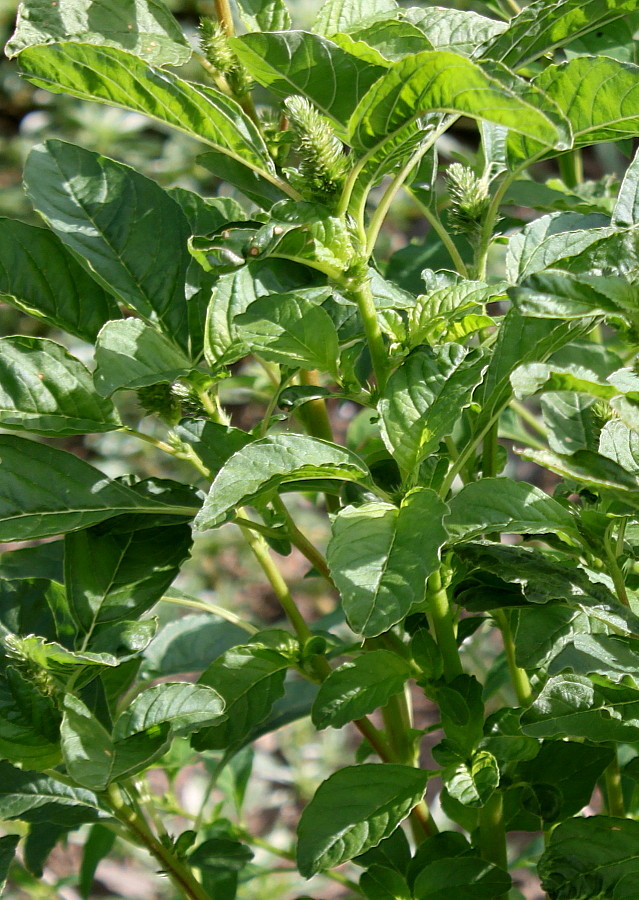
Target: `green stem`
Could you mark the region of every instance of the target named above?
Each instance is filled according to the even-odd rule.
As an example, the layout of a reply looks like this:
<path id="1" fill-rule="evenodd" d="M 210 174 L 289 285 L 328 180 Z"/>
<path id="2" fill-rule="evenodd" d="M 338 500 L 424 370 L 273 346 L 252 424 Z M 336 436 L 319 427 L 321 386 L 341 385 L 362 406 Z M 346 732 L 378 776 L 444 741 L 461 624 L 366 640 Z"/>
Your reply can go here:
<path id="1" fill-rule="evenodd" d="M 367 274 L 360 282 L 350 287 L 350 293 L 357 304 L 362 321 L 371 357 L 372 364 L 379 392 L 381 393 L 385 386 L 387 377 L 388 359 L 385 345 L 378 319 L 369 279 Z"/>
<path id="2" fill-rule="evenodd" d="M 443 584 L 440 570 L 428 577 L 427 598 L 436 638 L 443 658 L 445 678 L 449 681 L 464 673 L 456 640 L 455 628 L 447 592 Z"/>
<path id="3" fill-rule="evenodd" d="M 439 237 L 446 248 L 458 272 L 465 278 L 469 277 L 468 269 L 459 252 L 455 244 L 437 214 L 424 204 L 413 194 L 409 191 L 414 201 L 416 202 L 423 214 Z"/>
<path id="4" fill-rule="evenodd" d="M 498 464 L 498 440 L 499 424 L 498 419 L 493 422 L 483 438 L 482 451 L 482 474 L 484 478 L 493 477 L 497 474 Z"/>
<path id="5" fill-rule="evenodd" d="M 293 862 L 297 859 L 294 852 L 278 848 L 277 846 L 259 837 L 256 837 L 245 831 L 242 836 L 246 842 L 256 847 L 260 848 L 273 855 Z M 338 872 L 333 871 L 329 869 L 322 872 L 323 876 L 339 883 L 346 887 L 353 892 L 361 895 L 363 893 L 357 883 Z"/>
<path id="6" fill-rule="evenodd" d="M 251 635 L 257 634 L 259 629 L 237 616 L 233 613 L 215 604 L 207 603 L 193 599 L 173 597 L 166 595 L 160 598 L 162 602 L 166 602 L 181 606 L 181 607 L 195 609 L 215 615 L 241 628 Z"/>
<path id="7" fill-rule="evenodd" d="M 628 607 L 630 606 L 624 578 L 623 574 L 618 564 L 617 557 L 615 550 L 611 545 L 610 533 L 608 533 L 604 538 L 603 544 L 610 575 L 612 578 L 617 596 L 620 602 L 624 605 Z"/>
<path id="8" fill-rule="evenodd" d="M 321 398 L 316 398 L 308 402 L 301 407 L 301 413 L 308 432 L 311 436 L 333 443 L 334 437 L 325 400 Z M 315 370 L 309 371 L 301 370 L 300 375 L 300 380 L 303 385 L 312 386 L 320 386 L 319 373 Z M 336 513 L 339 508 L 339 500 L 331 494 L 325 494 L 326 509 L 331 513 Z"/>
<path id="9" fill-rule="evenodd" d="M 503 815 L 503 797 L 500 791 L 496 790 L 481 809 L 479 817 L 479 843 L 482 857 L 487 861 L 495 864 L 507 871 L 507 853 L 506 836 Z M 505 900 L 505 896 L 497 899 Z"/>
<path id="10" fill-rule="evenodd" d="M 186 900 L 210 900 L 208 893 L 204 888 L 195 878 L 191 871 L 165 846 L 150 831 L 147 824 L 126 802 L 120 790 L 117 785 L 113 784 L 105 792 L 104 797 L 114 816 L 136 840 L 138 844 L 146 848 L 160 865 L 162 869 L 172 881 L 175 887 Z"/>
<path id="11" fill-rule="evenodd" d="M 612 761 L 605 770 L 604 777 L 606 792 L 606 805 L 607 811 L 610 816 L 621 818 L 625 818 L 625 807 L 623 795 L 620 770 L 617 751 L 617 746 L 613 744 L 612 747 L 614 753 L 614 757 Z"/>
<path id="12" fill-rule="evenodd" d="M 547 428 L 539 420 L 525 405 L 513 399 L 512 398 L 510 405 L 514 412 L 535 431 L 543 437 L 547 439 L 548 433 Z"/>
<path id="13" fill-rule="evenodd" d="M 414 739 L 411 735 L 412 725 L 412 717 L 405 691 L 392 696 L 387 703 L 381 710 L 388 742 L 396 758 L 401 764 L 416 766 L 416 744 Z"/>
<path id="14" fill-rule="evenodd" d="M 318 572 L 329 584 L 335 590 L 337 590 L 330 573 L 327 562 L 324 556 L 306 537 L 297 526 L 281 498 L 278 496 L 273 499 L 273 507 L 284 517 L 286 522 L 287 534 L 291 542 L 306 558 Z"/>
<path id="15" fill-rule="evenodd" d="M 583 160 L 581 150 L 577 149 L 564 154 L 558 157 L 558 163 L 561 177 L 568 188 L 573 189 L 583 182 Z"/>
<path id="16" fill-rule="evenodd" d="M 229 0 L 214 0 L 216 14 L 218 21 L 225 32 L 230 37 L 234 35 L 234 26 L 232 12 Z"/>
<path id="17" fill-rule="evenodd" d="M 520 706 L 525 707 L 530 705 L 533 695 L 531 685 L 526 671 L 517 665 L 516 660 L 515 645 L 507 614 L 502 610 L 494 610 L 493 615 L 501 631 L 505 654 L 512 684 Z"/>

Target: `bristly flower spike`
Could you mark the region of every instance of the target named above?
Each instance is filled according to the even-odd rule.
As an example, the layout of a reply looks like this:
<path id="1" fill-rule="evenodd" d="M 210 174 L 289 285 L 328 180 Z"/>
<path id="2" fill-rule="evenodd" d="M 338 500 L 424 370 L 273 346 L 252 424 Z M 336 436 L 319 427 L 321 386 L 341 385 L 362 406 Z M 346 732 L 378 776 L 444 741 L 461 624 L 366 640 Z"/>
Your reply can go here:
<path id="1" fill-rule="evenodd" d="M 308 100 L 299 96 L 291 96 L 284 102 L 290 123 L 298 138 L 297 149 L 301 159 L 296 179 L 296 187 L 310 199 L 317 200 L 329 205 L 339 196 L 348 168 L 348 161 L 341 142 L 334 132 L 329 120 L 321 115 Z"/>

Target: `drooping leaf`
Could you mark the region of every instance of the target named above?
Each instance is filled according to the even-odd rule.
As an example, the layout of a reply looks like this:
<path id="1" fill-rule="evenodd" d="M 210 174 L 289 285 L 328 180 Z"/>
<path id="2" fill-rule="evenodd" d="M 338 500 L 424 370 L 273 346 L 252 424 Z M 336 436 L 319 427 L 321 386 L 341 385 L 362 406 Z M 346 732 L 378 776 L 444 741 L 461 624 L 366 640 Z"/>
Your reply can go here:
<path id="1" fill-rule="evenodd" d="M 464 56 L 472 57 L 476 55 L 479 47 L 490 39 L 499 35 L 507 29 L 506 23 L 480 15 L 472 10 L 460 10 L 435 6 L 426 8 L 414 7 L 408 8 L 404 14 L 406 20 L 419 27 L 425 34 L 436 49 L 451 51 Z"/>
<path id="2" fill-rule="evenodd" d="M 114 832 L 99 824 L 95 824 L 91 827 L 83 848 L 83 853 L 79 879 L 79 890 L 84 900 L 89 900 L 93 885 L 95 872 L 99 863 L 112 849 L 116 836 Z"/>
<path id="3" fill-rule="evenodd" d="M 142 675 L 149 679 L 176 675 L 191 672 L 199 672 L 206 668 L 218 657 L 232 647 L 242 643 L 246 640 L 246 632 L 240 627 L 209 614 L 195 614 L 183 616 L 163 626 L 157 636 L 145 651 L 142 666 Z"/>
<path id="4" fill-rule="evenodd" d="M 593 410 L 594 398 L 585 395 L 564 391 L 544 394 L 541 399 L 541 405 L 544 422 L 548 430 L 548 440 L 551 450 L 560 454 L 570 454 L 580 449 L 597 450 L 601 424 Z"/>
<path id="5" fill-rule="evenodd" d="M 547 669 L 551 675 L 567 671 L 582 675 L 603 675 L 613 682 L 619 682 L 626 678 L 631 679 L 639 687 L 639 668 L 637 660 L 637 647 L 634 639 L 628 639 L 615 635 L 589 634 L 575 634 L 570 644 L 566 644 L 551 661 Z"/>
<path id="6" fill-rule="evenodd" d="M 23 0 L 19 6 L 16 30 L 4 50 L 9 57 L 15 56 L 27 47 L 64 40 L 78 40 L 85 43 L 118 47 L 157 65 L 181 65 L 188 61 L 191 51 L 187 40 L 176 21 L 163 2 L 156 0 L 72 0 L 59 0 L 53 10 L 50 0 Z"/>
<path id="7" fill-rule="evenodd" d="M 0 815 L 7 820 L 17 818 L 33 822 L 51 821 L 64 825 L 70 825 L 94 821 L 102 815 L 96 796 L 88 790 L 68 786 L 48 776 L 31 771 L 23 771 L 2 760 L 0 764 Z"/>
<path id="8" fill-rule="evenodd" d="M 210 87 L 190 83 L 168 72 L 153 68 L 129 53 L 113 48 L 66 42 L 48 46 L 27 48 L 20 55 L 20 68 L 23 75 L 34 84 L 56 93 L 67 93 L 84 100 L 92 100 L 138 112 L 172 127 L 206 143 L 243 165 L 258 172 L 266 180 L 280 184 L 275 175 L 275 169 L 257 129 L 236 102 Z"/>
<path id="9" fill-rule="evenodd" d="M 102 397 L 108 397 L 116 391 L 122 389 L 135 389 L 164 382 L 172 382 L 191 371 L 193 365 L 186 355 L 167 337 L 155 328 L 138 319 L 130 318 L 124 320 L 106 323 L 98 335 L 95 352 L 96 368 L 94 375 L 96 388 Z"/>
<path id="10" fill-rule="evenodd" d="M 94 791 L 104 791 L 110 782 L 114 759 L 114 749 L 111 737 L 82 701 L 70 694 L 66 694 L 63 701 L 64 714 L 61 729 L 62 748 L 66 768 L 70 775 L 79 785 Z"/>
<path id="11" fill-rule="evenodd" d="M 91 273 L 123 303 L 159 325 L 181 346 L 188 347 L 185 283 L 189 256 L 186 244 L 189 233 L 188 223 L 178 204 L 155 183 L 126 166 L 79 147 L 59 141 L 49 141 L 34 148 L 28 158 L 24 175 L 27 192 L 33 204 L 57 235 Z M 166 246 L 172 248 L 170 255 L 165 252 Z"/>
<path id="12" fill-rule="evenodd" d="M 382 436 L 387 447 L 404 471 L 409 474 L 423 458 L 437 449 L 444 436 L 450 434 L 455 421 L 470 402 L 475 387 L 480 383 L 486 364 L 482 356 L 458 344 L 450 343 L 434 349 L 424 347 L 414 351 L 389 379 L 378 406 L 381 418 Z"/>
<path id="13" fill-rule="evenodd" d="M 405 680 L 411 676 L 411 666 L 406 660 L 389 651 L 381 649 L 372 651 L 343 664 L 337 669 L 333 670 L 321 686 L 313 706 L 312 715 L 313 723 L 318 730 L 327 727 L 340 728 L 353 720 L 369 714 L 379 707 L 384 706 L 390 697 L 404 689 Z"/>
<path id="14" fill-rule="evenodd" d="M 341 49 L 337 44 L 318 35 L 302 31 L 289 31 L 280 33 L 257 33 L 246 35 L 233 41 L 233 47 L 240 60 L 259 83 L 269 88 L 277 97 L 284 98 L 293 95 L 305 95 L 318 110 L 341 126 L 345 126 L 350 116 L 360 100 L 384 71 L 382 67 L 372 65 Z"/>
<path id="15" fill-rule="evenodd" d="M 316 32 L 329 36 L 338 32 L 348 32 L 357 27 L 372 21 L 382 21 L 396 17 L 398 10 L 396 0 L 327 0 L 321 7 L 313 26 Z"/>
<path id="16" fill-rule="evenodd" d="M 406 766 L 390 764 L 365 764 L 341 769 L 320 785 L 313 798 L 303 812 L 298 828 L 297 864 L 301 875 L 308 877 L 327 868 L 331 868 L 362 853 L 378 844 L 392 833 L 422 797 L 429 776 L 427 772 Z"/>
<path id="17" fill-rule="evenodd" d="M 33 227 L 17 220 L 0 218 L 0 240 L 3 250 L 0 262 L 0 294 L 4 302 L 40 319 L 50 326 L 57 327 L 92 343 L 101 327 L 107 320 L 116 319 L 121 315 L 115 299 L 94 280 L 65 248 L 59 238 L 47 229 Z"/>
<path id="18" fill-rule="evenodd" d="M 195 528 L 204 530 L 216 527 L 231 517 L 235 508 L 274 492 L 283 483 L 293 483 L 303 488 L 305 480 L 319 478 L 366 483 L 370 477 L 365 464 L 354 454 L 337 445 L 317 439 L 295 434 L 280 434 L 250 443 L 231 457 L 220 470 L 215 479 L 202 509 L 194 523 Z"/>
<path id="19" fill-rule="evenodd" d="M 147 496 L 143 496 L 129 488 L 110 479 L 89 464 L 70 453 L 10 435 L 1 435 L 0 443 L 0 541 L 29 540 L 75 530 L 89 526 L 126 512 L 190 515 L 195 513 L 196 507 L 173 507 Z"/>
<path id="20" fill-rule="evenodd" d="M 456 113 L 496 123 L 548 145 L 566 150 L 571 144 L 570 128 L 556 105 L 534 88 L 497 63 L 479 65 L 458 54 L 438 50 L 419 53 L 395 63 L 375 84 L 357 106 L 349 123 L 350 140 L 357 149 L 369 150 L 377 145 L 381 139 L 393 134 L 423 114 L 435 112 Z"/>
<path id="21" fill-rule="evenodd" d="M 612 215 L 612 224 L 618 227 L 639 225 L 639 153 L 637 153 L 626 170 Z"/>
<path id="22" fill-rule="evenodd" d="M 423 603 L 427 579 L 439 566 L 439 553 L 447 535 L 441 521 L 448 508 L 431 489 L 417 488 L 406 495 L 399 508 L 387 503 L 374 502 L 355 507 L 345 507 L 333 521 L 333 533 L 327 553 L 331 574 L 341 595 L 347 620 L 354 631 L 369 637 L 378 635 L 405 617 L 411 608 Z"/>
<path id="23" fill-rule="evenodd" d="M 29 769 L 40 770 L 59 764 L 60 759 L 59 733 L 60 716 L 53 698 L 42 692 L 22 674 L 17 667 L 8 666 L 0 679 L 0 755 Z"/>
<path id="24" fill-rule="evenodd" d="M 111 402 L 96 396 L 91 375 L 83 365 L 60 345 L 50 340 L 21 336 L 0 338 L 0 424 L 5 428 L 29 431 L 49 436 L 58 436 L 113 431 L 121 426 L 121 421 Z"/>

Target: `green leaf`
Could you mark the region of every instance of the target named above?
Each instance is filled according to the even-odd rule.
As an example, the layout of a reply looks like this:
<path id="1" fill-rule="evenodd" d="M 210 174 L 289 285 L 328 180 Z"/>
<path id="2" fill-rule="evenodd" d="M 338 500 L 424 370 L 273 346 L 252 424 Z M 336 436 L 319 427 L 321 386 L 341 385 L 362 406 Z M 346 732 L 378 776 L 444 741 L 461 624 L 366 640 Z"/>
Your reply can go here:
<path id="1" fill-rule="evenodd" d="M 2 257 L 0 261 L 0 295 L 5 302 L 51 326 L 60 328 L 93 344 L 100 327 L 108 320 L 120 318 L 120 312 L 115 299 L 94 281 L 67 251 L 60 239 L 47 229 L 34 227 L 16 220 L 0 218 L 0 242 L 2 246 Z"/>
<path id="2" fill-rule="evenodd" d="M 238 160 L 219 152 L 210 151 L 197 157 L 197 162 L 210 171 L 218 178 L 234 187 L 260 208 L 268 210 L 277 202 L 286 199 L 284 187 L 265 177 L 253 169 L 247 167 Z"/>
<path id="3" fill-rule="evenodd" d="M 295 434 L 281 434 L 253 442 L 234 454 L 219 471 L 202 508 L 194 523 L 195 529 L 204 530 L 214 528 L 233 517 L 235 508 L 275 492 L 280 485 L 292 482 L 302 490 L 305 480 L 317 478 L 368 483 L 370 476 L 364 463 L 353 453 L 337 445 L 317 439 Z"/>
<path id="4" fill-rule="evenodd" d="M 405 10 L 404 16 L 406 20 L 420 28 L 428 38 L 435 49 L 451 51 L 464 56 L 473 57 L 477 52 L 479 46 L 505 31 L 507 27 L 506 23 L 480 15 L 470 10 L 461 10 L 438 7 L 423 8 L 412 7 Z"/>
<path id="5" fill-rule="evenodd" d="M 250 862 L 254 855 L 249 847 L 239 841 L 222 838 L 212 838 L 201 843 L 188 855 L 189 864 L 202 869 L 216 869 L 240 871 Z"/>
<path id="6" fill-rule="evenodd" d="M 321 36 L 302 31 L 289 31 L 281 33 L 256 33 L 243 36 L 232 41 L 232 46 L 239 58 L 254 78 L 280 98 L 301 94 L 310 99 L 317 109 L 339 125 L 344 126 L 360 100 L 384 71 L 382 67 L 370 64 L 350 54 L 334 43 Z"/>
<path id="7" fill-rule="evenodd" d="M 16 29 L 4 51 L 10 57 L 15 56 L 27 47 L 64 40 L 76 40 L 86 43 L 119 47 L 158 65 L 182 65 L 192 56 L 189 44 L 176 21 L 163 2 L 156 0 L 59 0 L 53 10 L 50 0 L 22 0 L 19 8 Z"/>
<path id="8" fill-rule="evenodd" d="M 425 51 L 402 60 L 391 67 L 365 95 L 352 115 L 349 125 L 350 140 L 357 149 L 370 150 L 383 138 L 394 133 L 423 114 L 437 112 L 462 114 L 474 118 L 490 121 L 559 149 L 568 149 L 571 145 L 570 127 L 557 106 L 542 93 L 497 63 L 479 65 L 460 55 L 446 51 Z"/>
<path id="9" fill-rule="evenodd" d="M 579 450 L 568 456 L 556 454 L 549 451 L 540 451 L 524 450 L 519 452 L 521 456 L 569 480 L 578 482 L 596 491 L 610 492 L 622 496 L 624 501 L 636 506 L 639 501 L 639 479 L 624 469 L 612 459 L 595 452 L 586 450 Z"/>
<path id="10" fill-rule="evenodd" d="M 418 52 L 434 48 L 425 33 L 408 22 L 391 19 L 375 23 L 347 34 L 337 34 L 332 36 L 332 40 L 348 53 L 377 66 L 387 67 L 391 63 Z"/>
<path id="11" fill-rule="evenodd" d="M 318 14 L 313 27 L 316 32 L 329 36 L 338 32 L 348 32 L 356 28 L 367 24 L 372 21 L 383 21 L 390 18 L 395 18 L 398 12 L 397 0 L 327 0 L 322 6 Z"/>
<path id="12" fill-rule="evenodd" d="M 497 59 L 514 69 L 527 66 L 535 60 L 552 52 L 581 37 L 627 15 L 629 11 L 636 9 L 638 0 L 552 0 L 535 0 L 511 20 L 507 29 L 483 48 L 483 55 L 491 59 Z"/>
<path id="13" fill-rule="evenodd" d="M 155 183 L 126 166 L 79 147 L 59 141 L 49 141 L 32 149 L 26 164 L 24 177 L 27 192 L 34 206 L 78 260 L 109 290 L 122 302 L 149 320 L 157 322 L 180 346 L 188 346 L 185 282 L 189 256 L 186 244 L 189 234 L 188 223 L 178 204 Z"/>
<path id="14" fill-rule="evenodd" d="M 29 540 L 84 528 L 126 512 L 152 513 L 187 515 L 195 513 L 196 507 L 178 507 L 167 505 L 148 496 L 142 496 L 131 489 L 110 479 L 87 463 L 70 453 L 10 435 L 0 435 L 0 541 Z"/>
<path id="15" fill-rule="evenodd" d="M 85 367 L 62 346 L 52 341 L 38 338 L 15 336 L 0 339 L 0 424 L 5 428 L 30 431 L 49 436 L 59 436 L 112 431 L 121 427 L 121 421 L 111 402 L 96 396 L 91 375 Z"/>
<path id="16" fill-rule="evenodd" d="M 485 533 L 495 532 L 525 534 L 543 534 L 561 532 L 577 537 L 579 533 L 574 519 L 563 506 L 540 489 L 524 482 L 516 482 L 506 478 L 487 478 L 464 485 L 449 503 L 450 514 L 445 521 L 445 527 L 453 541 L 467 540 Z"/>
<path id="17" fill-rule="evenodd" d="M 483 303 L 500 299 L 505 295 L 505 283 L 489 285 L 482 282 L 462 280 L 458 283 L 450 284 L 418 297 L 409 312 L 409 322 L 410 344 L 413 347 L 423 343 L 431 344 L 452 339 L 448 335 L 458 322 L 470 313 L 481 313 Z"/>
<path id="18" fill-rule="evenodd" d="M 274 649 L 259 643 L 259 634 L 253 643 L 235 647 L 229 650 L 211 664 L 201 676 L 199 683 L 214 686 L 224 700 L 226 717 L 221 724 L 205 730 L 193 739 L 195 749 L 234 749 L 242 744 L 246 736 L 268 716 L 275 700 L 283 696 L 286 671 L 291 664 L 291 659 Z"/>
<path id="19" fill-rule="evenodd" d="M 0 678 L 0 755 L 27 768 L 39 770 L 57 765 L 60 760 L 59 734 L 60 716 L 53 698 L 39 691 L 37 687 L 24 677 L 17 668 L 8 665 Z"/>
<path id="20" fill-rule="evenodd" d="M 337 361 L 339 357 L 339 348 L 337 331 L 329 315 L 318 302 L 330 295 L 329 289 L 315 289 L 319 292 L 315 301 L 293 293 L 274 295 L 258 299 L 249 305 L 246 311 L 234 319 L 238 337 L 251 351 L 271 361 L 292 367 L 299 366 L 306 369 L 316 368 L 337 378 Z"/>
<path id="21" fill-rule="evenodd" d="M 400 508 L 379 501 L 343 509 L 334 519 L 332 537 L 326 552 L 332 577 L 341 595 L 346 616 L 350 626 L 356 633 L 371 637 L 379 635 L 404 618 L 414 606 L 419 606 L 424 601 L 427 578 L 439 567 L 440 550 L 448 536 L 441 522 L 448 508 L 431 489 L 418 488 L 405 495 Z"/>
<path id="22" fill-rule="evenodd" d="M 639 151 L 634 157 L 627 169 L 622 182 L 612 216 L 612 224 L 618 227 L 639 225 Z"/>
<path id="23" fill-rule="evenodd" d="M 84 845 L 78 885 L 80 893 L 84 900 L 89 900 L 93 886 L 95 872 L 99 863 L 112 849 L 116 836 L 114 832 L 99 824 L 95 824 L 90 827 L 89 833 Z"/>
<path id="24" fill-rule="evenodd" d="M 411 900 L 411 892 L 402 874 L 394 869 L 374 864 L 367 871 L 363 873 L 360 879 L 360 887 L 368 900 Z"/>
<path id="25" fill-rule="evenodd" d="M 495 900 L 507 894 L 512 884 L 511 876 L 502 869 L 476 857 L 464 856 L 451 859 L 439 859 L 426 866 L 417 876 L 413 890 L 414 900 L 449 900 L 452 889 L 456 900 Z"/>
<path id="26" fill-rule="evenodd" d="M 341 728 L 349 722 L 362 717 L 385 705 L 390 697 L 402 691 L 406 680 L 411 677 L 412 670 L 408 661 L 387 650 L 373 650 L 343 664 L 332 672 L 322 684 L 313 705 L 312 716 L 313 723 L 318 730 L 326 727 Z"/>
<path id="27" fill-rule="evenodd" d="M 191 533 L 188 525 L 175 524 L 151 527 L 145 527 L 145 522 L 136 518 L 134 527 L 124 527 L 120 519 L 69 534 L 65 537 L 65 582 L 70 610 L 81 632 L 90 634 L 96 625 L 135 618 L 151 607 L 163 594 L 177 575 L 181 565 L 188 555 L 191 547 Z"/>
<path id="28" fill-rule="evenodd" d="M 206 420 L 199 419 L 195 420 L 183 419 L 174 429 L 177 436 L 192 447 L 195 453 L 214 477 L 231 456 L 253 441 L 255 437 L 241 429 L 223 425 Z"/>
<path id="29" fill-rule="evenodd" d="M 9 834 L 0 838 L 0 894 L 4 891 L 10 867 L 13 861 L 20 838 L 20 834 Z"/>
<path id="30" fill-rule="evenodd" d="M 3 760 L 0 764 L 0 815 L 5 819 L 13 819 L 17 818 L 33 822 L 48 821 L 71 825 L 83 822 L 95 821 L 101 813 L 96 796 L 88 790 L 68 786 L 49 777 L 32 771 L 21 771 Z"/>
<path id="31" fill-rule="evenodd" d="M 283 0 L 238 0 L 237 6 L 240 18 L 247 29 L 255 31 L 283 31 L 290 28 L 291 24 L 290 15 Z"/>
<path id="32" fill-rule="evenodd" d="M 585 634 L 575 634 L 570 643 L 565 645 L 549 664 L 548 670 L 551 675 L 570 670 L 575 674 L 585 675 L 596 674 L 604 675 L 611 681 L 617 683 L 627 678 L 639 687 L 639 662 L 634 639 L 625 639 L 617 635 Z"/>
<path id="33" fill-rule="evenodd" d="M 194 671 L 199 672 L 206 668 L 218 657 L 232 647 L 242 643 L 246 640 L 246 632 L 238 626 L 209 614 L 194 614 L 184 616 L 163 626 L 157 636 L 145 651 L 142 664 L 141 673 L 148 680 Z"/>
<path id="34" fill-rule="evenodd" d="M 391 834 L 422 797 L 429 777 L 427 772 L 406 766 L 390 764 L 364 764 L 341 769 L 320 785 L 311 801 L 302 814 L 298 828 L 297 864 L 301 874 L 308 878 L 320 871 L 336 866 L 374 847 Z"/>
<path id="35" fill-rule="evenodd" d="M 64 714 L 61 729 L 61 737 L 64 760 L 68 773 L 79 785 L 94 791 L 104 791 L 110 782 L 114 759 L 114 749 L 111 737 L 82 701 L 70 694 L 66 694 L 63 699 L 63 708 Z"/>
<path id="36" fill-rule="evenodd" d="M 424 347 L 414 351 L 390 377 L 378 405 L 384 442 L 405 473 L 412 473 L 421 460 L 438 448 L 441 440 L 450 433 L 456 420 L 470 403 L 473 391 L 480 382 L 486 363 L 481 356 L 459 344 L 449 343 L 434 349 Z"/>
<path id="37" fill-rule="evenodd" d="M 546 394 L 540 399 L 544 422 L 548 430 L 548 442 L 551 450 L 560 454 L 570 454 L 580 449 L 597 450 L 601 424 L 593 411 L 595 400 L 591 397 L 566 391 Z"/>
<path id="38" fill-rule="evenodd" d="M 154 384 L 174 381 L 192 371 L 193 365 L 186 355 L 162 333 L 138 319 L 131 318 L 109 323 L 103 327 L 98 336 L 95 349 L 96 369 L 94 375 L 96 388 L 102 397 L 108 397 L 116 391 L 122 389 L 135 389 Z"/>
<path id="39" fill-rule="evenodd" d="M 169 725 L 174 735 L 186 735 L 210 725 L 221 718 L 225 718 L 225 704 L 219 693 L 211 687 L 202 683 L 194 684 L 183 682 L 163 683 L 144 689 L 121 714 L 115 722 L 113 734 L 114 741 L 119 742 L 143 732 L 147 732 L 162 725 Z"/>
<path id="40" fill-rule="evenodd" d="M 576 896 L 575 891 L 579 890 L 580 897 L 612 897 L 616 885 L 639 873 L 639 855 L 638 851 L 639 823 L 626 819 L 598 816 L 583 818 L 577 817 L 561 824 L 553 830 L 547 847 L 539 862 L 538 869 L 543 888 L 551 897 Z M 619 896 L 615 890 L 614 898 Z"/>
<path id="41" fill-rule="evenodd" d="M 20 71 L 30 82 L 55 93 L 67 93 L 80 99 L 97 101 L 143 114 L 172 127 L 206 143 L 274 183 L 280 185 L 266 147 L 256 127 L 236 102 L 212 88 L 187 82 L 172 74 L 149 66 L 135 56 L 117 49 L 74 43 L 62 43 L 45 47 L 26 48 L 20 55 Z"/>
<path id="42" fill-rule="evenodd" d="M 521 719 L 523 732 L 534 737 L 570 737 L 583 738 L 597 742 L 615 741 L 620 742 L 632 742 L 639 739 L 639 691 L 626 686 L 595 684 L 587 677 L 566 674 L 549 678 L 542 691 Z"/>
<path id="43" fill-rule="evenodd" d="M 499 785 L 500 777 L 499 768 L 495 757 L 489 752 L 485 750 L 480 750 L 474 753 L 470 761 L 460 760 L 458 764 L 447 767 L 442 774 L 443 783 L 450 795 L 464 806 L 475 808 L 484 806 L 490 797 Z"/>
<path id="44" fill-rule="evenodd" d="M 602 455 L 611 459 L 628 472 L 636 477 L 639 477 L 639 434 L 617 419 L 613 419 L 606 423 L 601 432 L 599 446 L 599 451 Z"/>

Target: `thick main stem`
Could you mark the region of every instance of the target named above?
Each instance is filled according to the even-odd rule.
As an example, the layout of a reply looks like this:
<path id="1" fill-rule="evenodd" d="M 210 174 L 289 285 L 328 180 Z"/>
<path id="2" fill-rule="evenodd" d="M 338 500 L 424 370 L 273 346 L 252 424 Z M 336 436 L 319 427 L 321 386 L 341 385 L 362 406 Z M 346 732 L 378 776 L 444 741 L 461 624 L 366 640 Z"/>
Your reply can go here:
<path id="1" fill-rule="evenodd" d="M 387 378 L 388 359 L 385 345 L 376 310 L 368 274 L 361 281 L 350 286 L 350 294 L 357 304 L 364 328 L 373 368 L 379 392 L 383 391 Z"/>
<path id="2" fill-rule="evenodd" d="M 320 439 L 333 442 L 333 433 L 325 400 L 321 398 L 316 398 L 303 405 L 300 412 L 309 434 Z M 320 386 L 319 373 L 315 370 L 307 371 L 301 370 L 299 379 L 304 386 Z M 329 512 L 333 513 L 337 512 L 339 505 L 337 498 L 330 494 L 325 494 L 326 506 Z"/>
<path id="3" fill-rule="evenodd" d="M 604 773 L 604 777 L 606 792 L 606 808 L 609 816 L 625 818 L 625 807 L 622 788 L 621 776 L 617 752 L 617 746 L 613 744 L 612 747 L 614 755 L 613 761 L 609 764 Z"/>
<path id="4" fill-rule="evenodd" d="M 463 670 L 456 639 L 454 622 L 447 592 L 442 581 L 441 572 L 437 571 L 428 578 L 427 596 L 429 611 L 438 645 L 443 657 L 444 673 L 445 677 L 449 681 L 462 674 Z"/>
<path id="5" fill-rule="evenodd" d="M 506 836 L 503 817 L 503 797 L 500 791 L 496 790 L 481 809 L 479 819 L 479 840 L 481 855 L 486 861 L 491 862 L 507 871 L 507 851 Z M 499 900 L 506 900 L 502 896 Z"/>
<path id="6" fill-rule="evenodd" d="M 214 0 L 215 6 L 216 16 L 221 26 L 229 37 L 234 35 L 234 26 L 231 6 L 229 0 Z"/>

